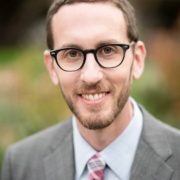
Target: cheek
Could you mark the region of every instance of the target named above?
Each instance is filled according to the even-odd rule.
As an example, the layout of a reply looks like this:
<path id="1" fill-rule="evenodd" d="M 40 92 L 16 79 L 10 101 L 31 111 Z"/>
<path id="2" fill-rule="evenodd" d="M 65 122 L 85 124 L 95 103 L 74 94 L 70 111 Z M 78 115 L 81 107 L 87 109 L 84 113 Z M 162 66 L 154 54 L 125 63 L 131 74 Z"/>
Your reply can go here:
<path id="1" fill-rule="evenodd" d="M 66 94 L 69 92 L 71 93 L 76 86 L 76 84 L 78 81 L 77 75 L 74 73 L 70 72 L 66 72 L 62 71 L 64 72 L 60 71 L 62 72 L 58 74 L 59 80 L 59 84 L 63 92 Z"/>
<path id="2" fill-rule="evenodd" d="M 109 72 L 109 82 L 113 83 L 115 85 L 121 87 L 121 85 L 125 83 L 125 82 L 129 82 L 129 78 L 131 73 L 130 74 L 130 69 L 126 67 L 120 66 L 120 67 L 116 69 L 116 67 L 113 71 Z"/>

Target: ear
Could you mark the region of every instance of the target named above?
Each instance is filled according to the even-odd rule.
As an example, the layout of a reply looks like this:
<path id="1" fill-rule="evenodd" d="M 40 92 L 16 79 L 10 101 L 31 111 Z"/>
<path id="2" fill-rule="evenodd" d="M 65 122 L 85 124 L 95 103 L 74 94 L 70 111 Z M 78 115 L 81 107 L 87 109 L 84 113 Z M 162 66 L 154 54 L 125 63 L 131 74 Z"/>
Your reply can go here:
<path id="1" fill-rule="evenodd" d="M 51 79 L 54 85 L 58 85 L 58 81 L 59 82 L 56 70 L 55 64 L 51 56 L 49 51 L 47 50 L 45 50 L 44 53 L 44 62 L 47 69 L 49 73 Z"/>
<path id="2" fill-rule="evenodd" d="M 135 45 L 134 56 L 133 71 L 133 74 L 132 75 L 135 80 L 140 78 L 142 74 L 144 69 L 144 65 L 146 54 L 146 49 L 144 43 L 142 41 L 138 41 Z"/>

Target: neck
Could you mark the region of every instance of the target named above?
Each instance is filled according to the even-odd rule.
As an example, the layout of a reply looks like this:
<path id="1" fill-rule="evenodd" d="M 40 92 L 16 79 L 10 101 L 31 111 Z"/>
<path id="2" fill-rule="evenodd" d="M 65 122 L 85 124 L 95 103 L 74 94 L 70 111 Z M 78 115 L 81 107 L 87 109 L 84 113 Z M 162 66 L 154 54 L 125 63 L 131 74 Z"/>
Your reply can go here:
<path id="1" fill-rule="evenodd" d="M 130 122 L 132 118 L 133 114 L 133 109 L 130 100 L 128 100 L 121 112 L 111 125 L 103 129 L 94 130 L 90 130 L 81 125 L 79 122 L 77 122 L 78 128 L 80 132 L 80 133 L 87 142 L 97 151 L 101 151 L 115 140 L 126 128 Z"/>

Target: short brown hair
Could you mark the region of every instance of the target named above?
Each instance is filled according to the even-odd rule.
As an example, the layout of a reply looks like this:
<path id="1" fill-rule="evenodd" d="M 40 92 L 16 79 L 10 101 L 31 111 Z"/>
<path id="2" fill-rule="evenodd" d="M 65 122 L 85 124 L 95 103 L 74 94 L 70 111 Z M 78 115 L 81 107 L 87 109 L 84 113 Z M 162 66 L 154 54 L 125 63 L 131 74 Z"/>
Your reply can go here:
<path id="1" fill-rule="evenodd" d="M 111 2 L 113 3 L 122 11 L 126 21 L 127 27 L 127 35 L 130 41 L 134 41 L 137 42 L 138 40 L 138 33 L 134 9 L 128 0 L 54 0 L 52 4 L 49 9 L 47 16 L 47 23 L 46 27 L 47 33 L 47 45 L 49 49 L 53 49 L 54 45 L 54 42 L 53 37 L 51 24 L 53 16 L 54 16 L 62 6 L 69 4 L 71 4 L 83 2 L 89 3 L 104 2 Z"/>

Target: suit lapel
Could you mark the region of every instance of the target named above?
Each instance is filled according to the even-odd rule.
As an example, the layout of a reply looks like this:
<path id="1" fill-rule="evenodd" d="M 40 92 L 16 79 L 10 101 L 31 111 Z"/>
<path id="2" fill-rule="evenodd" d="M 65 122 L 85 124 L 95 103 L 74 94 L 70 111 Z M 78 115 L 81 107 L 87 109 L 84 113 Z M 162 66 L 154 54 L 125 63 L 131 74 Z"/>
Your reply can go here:
<path id="1" fill-rule="evenodd" d="M 141 140 L 139 144 L 139 146 L 137 152 L 132 169 L 131 177 L 130 180 L 170 180 L 172 176 L 173 172 L 173 170 L 162 160 L 160 156 L 155 153 L 153 149 L 150 149 L 149 145 L 144 142 L 144 140 Z"/>
<path id="2" fill-rule="evenodd" d="M 55 137 L 55 141 L 51 149 L 50 153 L 45 157 L 44 162 L 45 171 L 46 177 L 47 180 L 73 180 L 74 178 L 74 160 L 73 145 L 72 130 L 72 126 L 69 122 L 64 126 L 62 127 Z"/>
<path id="3" fill-rule="evenodd" d="M 173 173 L 172 167 L 171 169 L 166 162 L 168 158 L 172 157 L 172 152 L 166 139 L 165 135 L 162 131 L 161 127 L 160 122 L 158 122 L 146 112 L 142 109 L 143 117 L 143 124 L 144 122 L 142 133 L 139 144 L 137 150 L 137 151 L 132 168 L 130 180 L 140 180 L 138 179 L 147 180 L 171 180 Z"/>

